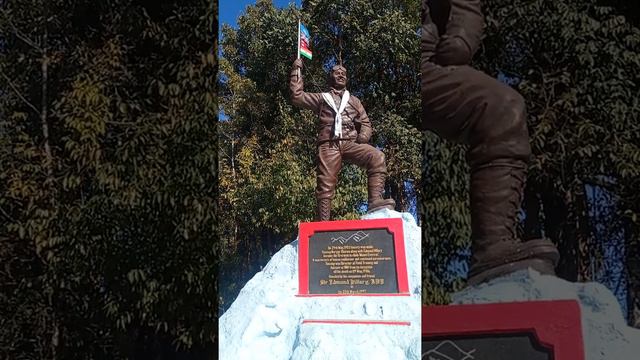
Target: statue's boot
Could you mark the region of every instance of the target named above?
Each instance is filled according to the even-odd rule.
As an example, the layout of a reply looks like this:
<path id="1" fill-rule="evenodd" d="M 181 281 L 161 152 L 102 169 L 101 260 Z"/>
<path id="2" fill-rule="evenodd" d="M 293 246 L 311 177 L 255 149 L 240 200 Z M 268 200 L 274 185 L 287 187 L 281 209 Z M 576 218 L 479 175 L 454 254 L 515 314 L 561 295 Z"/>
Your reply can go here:
<path id="1" fill-rule="evenodd" d="M 383 198 L 386 173 L 382 172 L 378 172 L 376 173 L 372 173 L 368 175 L 368 208 L 367 212 L 370 213 L 379 209 L 386 208 L 390 210 L 394 210 L 395 206 L 395 201 L 392 199 L 385 199 Z"/>
<path id="2" fill-rule="evenodd" d="M 331 205 L 331 199 L 329 198 L 318 198 L 317 201 L 317 205 L 316 220 L 319 221 L 329 221 L 330 219 Z"/>
<path id="3" fill-rule="evenodd" d="M 526 173 L 526 164 L 518 160 L 497 161 L 472 169 L 470 188 L 472 235 L 472 258 L 468 281 L 468 285 L 473 285 L 523 269 L 531 268 L 543 274 L 555 274 L 554 269 L 559 259 L 559 254 L 553 243 L 547 239 L 537 239 L 524 242 L 517 238 L 516 231 L 516 217 L 521 201 Z"/>

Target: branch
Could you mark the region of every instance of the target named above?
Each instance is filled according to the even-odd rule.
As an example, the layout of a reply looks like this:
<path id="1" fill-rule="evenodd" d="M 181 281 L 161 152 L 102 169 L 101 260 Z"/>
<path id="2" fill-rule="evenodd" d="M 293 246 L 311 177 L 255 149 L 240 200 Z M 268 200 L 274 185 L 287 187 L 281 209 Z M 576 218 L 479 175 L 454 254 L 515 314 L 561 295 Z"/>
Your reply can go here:
<path id="1" fill-rule="evenodd" d="M 104 121 L 106 124 L 115 125 L 140 125 L 136 122 L 122 122 L 116 121 L 106 120 Z"/>
<path id="2" fill-rule="evenodd" d="M 11 20 L 10 16 L 6 15 L 6 10 L 2 9 L 0 9 L 0 11 L 7 21 L 8 23 L 13 29 L 16 36 L 28 45 L 40 52 L 43 52 L 42 48 L 35 43 L 36 42 L 32 40 L 22 33 L 18 29 L 13 23 Z"/>
<path id="3" fill-rule="evenodd" d="M 12 218 L 9 214 L 5 212 L 5 210 L 0 207 L 0 212 L 8 219 L 13 222 L 16 222 L 16 220 Z"/>
<path id="4" fill-rule="evenodd" d="M 1 76 L 2 75 L 19 98 L 27 105 L 39 115 L 41 115 L 40 111 L 22 95 L 12 82 L 11 80 L 4 72 L 0 71 Z"/>

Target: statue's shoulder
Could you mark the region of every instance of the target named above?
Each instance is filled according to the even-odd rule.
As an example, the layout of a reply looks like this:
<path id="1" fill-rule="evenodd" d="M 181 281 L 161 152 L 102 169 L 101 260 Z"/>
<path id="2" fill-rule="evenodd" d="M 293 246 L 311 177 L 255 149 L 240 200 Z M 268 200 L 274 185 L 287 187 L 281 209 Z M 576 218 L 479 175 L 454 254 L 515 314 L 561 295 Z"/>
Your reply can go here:
<path id="1" fill-rule="evenodd" d="M 355 96 L 350 94 L 349 102 L 351 105 L 353 107 L 357 109 L 359 110 L 357 111 L 362 111 L 359 109 L 363 109 L 364 107 L 361 101 L 358 97 Z"/>
<path id="2" fill-rule="evenodd" d="M 350 91 L 350 95 L 349 100 L 359 104 L 361 104 L 361 102 L 359 98 L 354 95 Z"/>

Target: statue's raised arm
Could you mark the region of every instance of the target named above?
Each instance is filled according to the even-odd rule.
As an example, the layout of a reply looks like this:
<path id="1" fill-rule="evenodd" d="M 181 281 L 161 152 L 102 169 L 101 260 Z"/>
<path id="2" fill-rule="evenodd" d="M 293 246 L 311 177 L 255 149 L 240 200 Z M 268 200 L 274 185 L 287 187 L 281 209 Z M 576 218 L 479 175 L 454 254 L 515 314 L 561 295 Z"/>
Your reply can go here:
<path id="1" fill-rule="evenodd" d="M 304 91 L 304 83 L 302 77 L 302 59 L 300 57 L 294 61 L 290 74 L 289 85 L 291 96 L 291 101 L 293 105 L 302 108 L 311 110 L 317 113 L 318 109 L 322 102 L 321 94 L 317 93 L 308 93 Z"/>

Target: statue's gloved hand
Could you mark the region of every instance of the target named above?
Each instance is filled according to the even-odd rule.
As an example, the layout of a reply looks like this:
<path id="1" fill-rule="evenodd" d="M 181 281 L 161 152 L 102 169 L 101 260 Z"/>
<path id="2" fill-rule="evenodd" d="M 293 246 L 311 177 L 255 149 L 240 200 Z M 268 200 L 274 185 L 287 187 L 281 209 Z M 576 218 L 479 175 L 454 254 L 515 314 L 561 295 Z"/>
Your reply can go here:
<path id="1" fill-rule="evenodd" d="M 302 58 L 297 58 L 293 63 L 292 69 L 293 67 L 294 71 L 295 69 L 299 69 L 303 67 L 303 63 Z"/>
<path id="2" fill-rule="evenodd" d="M 370 136 L 362 132 L 360 132 L 356 138 L 356 143 L 363 144 L 365 144 L 369 142 Z"/>
<path id="3" fill-rule="evenodd" d="M 445 35 L 440 38 L 440 41 L 437 46 L 435 57 L 435 62 L 440 65 L 444 66 L 453 65 L 466 65 L 470 63 L 473 56 L 472 49 L 462 36 L 455 35 L 451 36 L 449 35 Z"/>
<path id="4" fill-rule="evenodd" d="M 358 134 L 356 138 L 356 143 L 362 144 L 366 144 L 370 142 L 369 141 L 372 135 L 372 129 L 369 121 L 367 117 L 366 123 L 363 126 L 363 123 L 358 121 L 355 122 L 355 127 Z"/>

